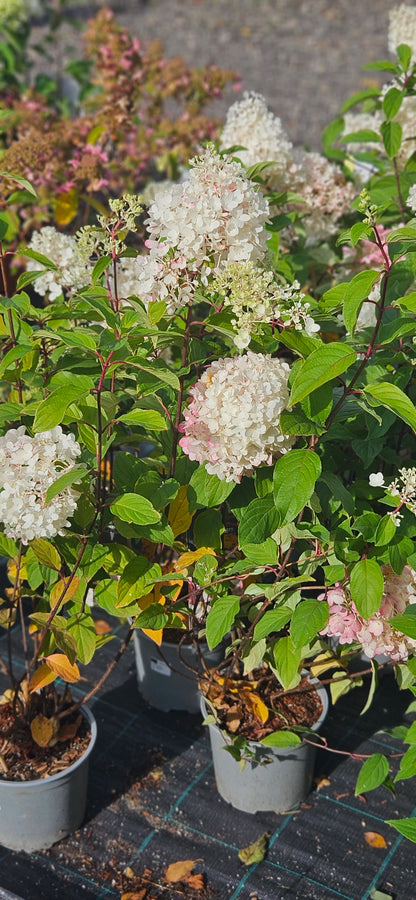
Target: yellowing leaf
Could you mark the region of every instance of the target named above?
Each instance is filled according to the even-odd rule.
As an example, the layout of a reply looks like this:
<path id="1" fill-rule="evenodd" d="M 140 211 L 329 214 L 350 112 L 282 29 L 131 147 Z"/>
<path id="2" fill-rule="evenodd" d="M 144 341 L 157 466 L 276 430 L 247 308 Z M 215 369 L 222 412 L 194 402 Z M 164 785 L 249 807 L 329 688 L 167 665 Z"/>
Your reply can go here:
<path id="1" fill-rule="evenodd" d="M 242 694 L 242 699 L 245 704 L 251 711 L 256 718 L 263 724 L 268 720 L 269 715 L 269 711 L 267 707 L 261 699 L 259 695 L 253 692 L 244 690 Z"/>
<path id="2" fill-rule="evenodd" d="M 365 840 L 371 847 L 378 848 L 387 848 L 387 843 L 385 839 L 381 834 L 376 832 L 369 831 L 364 833 Z"/>
<path id="3" fill-rule="evenodd" d="M 270 836 L 270 832 L 265 832 L 254 842 L 246 847 L 239 850 L 238 855 L 239 859 L 247 866 L 263 861 L 266 855 Z"/>
<path id="4" fill-rule="evenodd" d="M 192 521 L 192 514 L 189 509 L 189 505 L 187 495 L 187 485 L 182 485 L 179 489 L 178 493 L 174 500 L 170 503 L 168 514 L 168 521 L 172 529 L 175 538 L 179 535 L 187 531 Z"/>
<path id="5" fill-rule="evenodd" d="M 54 681 L 57 675 L 46 663 L 42 663 L 34 673 L 29 684 L 29 692 L 33 692 L 41 689 L 50 683 Z"/>
<path id="6" fill-rule="evenodd" d="M 142 610 L 147 609 L 151 604 L 158 603 L 163 607 L 167 599 L 160 593 L 159 589 L 156 585 L 152 592 L 139 599 L 138 604 Z M 142 629 L 145 634 L 159 646 L 161 646 L 163 638 L 163 629 L 154 630 L 152 629 Z"/>
<path id="7" fill-rule="evenodd" d="M 215 556 L 215 553 L 213 549 L 209 547 L 200 547 L 199 549 L 181 554 L 174 564 L 175 571 L 182 572 L 205 555 L 210 555 Z M 172 582 L 173 585 L 176 582 Z"/>
<path id="8" fill-rule="evenodd" d="M 336 658 L 329 652 L 324 652 L 326 653 L 319 654 L 314 660 L 310 668 L 310 673 L 312 677 L 317 677 L 329 670 L 339 668 L 344 668 L 342 662 Z"/>
<path id="9" fill-rule="evenodd" d="M 17 573 L 17 568 L 15 560 L 10 560 L 7 565 L 7 570 L 10 581 L 14 583 Z M 20 580 L 27 580 L 27 571 L 26 566 L 24 563 L 20 566 L 19 575 Z"/>
<path id="10" fill-rule="evenodd" d="M 64 579 L 60 578 L 52 587 L 50 593 L 50 605 L 53 609 L 64 592 L 62 600 L 62 605 L 72 599 L 76 593 L 80 583 L 80 579 L 76 576 L 74 576 L 69 584 L 69 579 Z"/>
<path id="11" fill-rule="evenodd" d="M 81 676 L 80 675 L 79 669 L 76 663 L 71 663 L 63 653 L 56 653 L 47 657 L 45 661 L 53 672 L 67 682 L 73 683 L 79 680 Z"/>
<path id="12" fill-rule="evenodd" d="M 164 876 L 165 880 L 172 883 L 183 881 L 192 871 L 195 864 L 198 860 L 182 860 L 170 864 L 167 869 Z"/>
<path id="13" fill-rule="evenodd" d="M 36 744 L 41 747 L 46 747 L 51 746 L 56 743 L 57 737 L 57 733 L 59 729 L 59 721 L 53 717 L 49 718 L 39 713 L 31 722 L 30 727 L 32 737 Z"/>
<path id="14" fill-rule="evenodd" d="M 58 225 L 65 225 L 71 222 L 77 213 L 78 207 L 78 193 L 73 187 L 71 189 L 58 195 L 55 206 L 55 219 Z"/>

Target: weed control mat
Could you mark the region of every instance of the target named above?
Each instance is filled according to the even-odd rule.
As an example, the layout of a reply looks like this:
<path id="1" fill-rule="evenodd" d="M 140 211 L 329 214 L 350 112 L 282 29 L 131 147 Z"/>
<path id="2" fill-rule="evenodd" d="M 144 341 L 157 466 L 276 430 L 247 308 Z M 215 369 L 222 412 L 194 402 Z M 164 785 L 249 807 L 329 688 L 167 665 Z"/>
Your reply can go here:
<path id="1" fill-rule="evenodd" d="M 98 723 L 98 740 L 90 764 L 89 800 L 86 818 L 81 830 L 46 851 L 32 854 L 16 853 L 0 847 L 0 900 L 15 896 L 21 900 L 109 900 L 127 894 L 126 900 L 277 900 L 288 898 L 295 900 L 369 900 L 375 888 L 396 900 L 409 900 L 409 887 L 414 881 L 414 845 L 384 823 L 385 819 L 416 815 L 416 795 L 412 781 L 398 782 L 396 797 L 381 788 L 363 797 L 354 797 L 354 785 L 361 764 L 351 756 L 318 751 L 315 787 L 301 808 L 283 815 L 271 813 L 251 815 L 234 810 L 217 795 L 208 738 L 199 716 L 154 711 L 143 703 L 137 689 L 134 654 L 131 647 L 92 707 Z M 322 730 L 332 747 L 358 753 L 401 753 L 404 748 L 390 735 L 379 731 L 400 723 L 410 695 L 401 696 L 391 675 L 385 675 L 372 709 L 360 717 L 367 691 L 358 688 L 337 703 Z M 268 832 L 269 840 L 267 856 L 261 863 L 242 864 L 237 853 Z M 166 880 L 169 865 L 186 860 L 195 862 L 181 871 L 171 870 L 179 880 Z M 103 647 L 97 673 L 103 670 L 103 656 L 114 657 L 116 640 Z M 88 680 L 79 682 L 85 694 L 94 674 L 88 666 Z M 5 649 L 5 637 L 0 638 L 0 651 Z"/>

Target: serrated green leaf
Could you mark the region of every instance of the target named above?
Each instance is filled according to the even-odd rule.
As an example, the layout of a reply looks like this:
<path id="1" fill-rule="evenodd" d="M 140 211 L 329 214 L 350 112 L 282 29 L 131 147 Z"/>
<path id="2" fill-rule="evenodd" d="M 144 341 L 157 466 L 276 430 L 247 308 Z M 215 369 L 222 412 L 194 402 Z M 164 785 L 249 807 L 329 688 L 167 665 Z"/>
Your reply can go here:
<path id="1" fill-rule="evenodd" d="M 260 544 L 270 537 L 279 525 L 280 521 L 280 515 L 274 504 L 273 498 L 266 497 L 262 499 L 256 499 L 251 502 L 243 512 L 240 520 L 238 533 L 239 545 L 244 551 L 245 544 Z"/>
<path id="2" fill-rule="evenodd" d="M 389 621 L 391 625 L 399 631 L 416 641 L 416 609 L 413 604 L 406 608 L 403 614 L 392 617 Z"/>
<path id="3" fill-rule="evenodd" d="M 276 609 L 266 611 L 255 627 L 254 632 L 254 640 L 260 640 L 276 632 L 280 631 L 290 620 L 292 615 L 292 608 L 285 606 L 283 606 Z"/>
<path id="4" fill-rule="evenodd" d="M 167 423 L 163 415 L 156 410 L 140 409 L 136 409 L 118 417 L 117 421 L 126 423 L 127 424 L 138 425 L 146 430 L 155 431 L 165 430 L 167 427 Z"/>
<path id="5" fill-rule="evenodd" d="M 115 500 L 110 507 L 111 512 L 123 521 L 140 525 L 154 524 L 160 521 L 161 515 L 153 506 L 147 498 L 134 493 L 126 493 Z"/>
<path id="6" fill-rule="evenodd" d="M 192 474 L 189 484 L 188 497 L 191 512 L 199 507 L 212 507 L 220 505 L 228 497 L 235 487 L 235 482 L 228 482 L 221 480 L 215 475 L 209 475 L 204 466 L 199 466 Z"/>
<path id="7" fill-rule="evenodd" d="M 221 641 L 230 629 L 239 610 L 240 604 L 240 599 L 238 596 L 228 595 L 229 596 L 216 598 L 208 614 L 206 622 L 206 639 L 210 650 L 214 649 Z"/>
<path id="8" fill-rule="evenodd" d="M 332 343 L 323 346 L 311 353 L 301 366 L 294 378 L 289 404 L 291 406 L 296 404 L 322 385 L 332 380 L 347 370 L 356 361 L 356 353 L 351 347 L 342 343 Z"/>
<path id="9" fill-rule="evenodd" d="M 390 159 L 393 159 L 398 153 L 400 149 L 402 141 L 402 126 L 397 122 L 392 121 L 388 122 L 383 122 L 380 128 L 384 146 L 387 154 Z"/>
<path id="10" fill-rule="evenodd" d="M 416 842 L 416 818 L 407 818 L 392 820 L 386 820 L 386 824 L 390 825 L 396 829 L 401 834 L 413 842 Z"/>
<path id="11" fill-rule="evenodd" d="M 72 403 L 80 399 L 90 392 L 94 385 L 93 381 L 89 377 L 73 375 L 70 383 L 56 389 L 44 400 L 39 405 L 36 412 L 33 427 L 34 432 L 37 433 L 49 430 L 62 423 L 68 408 Z"/>
<path id="12" fill-rule="evenodd" d="M 366 621 L 379 610 L 384 588 L 384 581 L 381 569 L 377 562 L 369 557 L 358 561 L 354 566 L 351 572 L 350 581 L 350 589 L 351 597 L 356 606 L 359 613 Z"/>
<path id="13" fill-rule="evenodd" d="M 383 783 L 389 772 L 389 764 L 387 758 L 382 754 L 378 753 L 373 755 L 368 759 L 364 761 L 357 780 L 355 791 L 355 796 L 377 788 Z"/>
<path id="14" fill-rule="evenodd" d="M 314 490 L 316 481 L 321 472 L 321 461 L 314 451 L 307 448 L 303 450 L 291 450 L 278 459 L 275 465 L 273 480 L 274 500 L 277 510 L 280 515 L 280 526 L 292 521 L 310 499 Z"/>
<path id="15" fill-rule="evenodd" d="M 52 500 L 56 496 L 67 488 L 80 481 L 86 474 L 86 468 L 80 465 L 72 467 L 69 471 L 64 471 L 63 473 L 48 489 L 45 496 L 45 502 L 47 506 Z"/>
<path id="16" fill-rule="evenodd" d="M 288 731 L 279 731 L 271 733 L 261 740 L 260 743 L 269 747 L 278 747 L 282 748 L 287 747 L 295 747 L 301 743 L 301 738 L 296 733 Z"/>
<path id="17" fill-rule="evenodd" d="M 67 630 L 75 639 L 77 651 L 77 657 L 85 666 L 89 663 L 94 655 L 96 647 L 96 633 L 93 619 L 90 613 L 80 613 L 68 620 Z"/>
<path id="18" fill-rule="evenodd" d="M 345 294 L 343 310 L 343 316 L 346 329 L 350 334 L 354 333 L 359 311 L 364 300 L 366 300 L 373 286 L 380 278 L 380 271 L 366 270 L 357 274 L 348 285 Z"/>
<path id="19" fill-rule="evenodd" d="M 30 542 L 30 546 L 38 561 L 44 566 L 59 572 L 62 566 L 60 555 L 54 546 L 49 542 L 43 538 L 39 538 Z"/>
<path id="20" fill-rule="evenodd" d="M 404 392 L 396 385 L 387 382 L 381 382 L 365 386 L 364 391 L 367 396 L 374 405 L 381 405 L 395 413 L 416 432 L 416 409 L 414 405 Z"/>
<path id="21" fill-rule="evenodd" d="M 290 628 L 290 633 L 295 646 L 301 648 L 311 642 L 324 629 L 329 617 L 329 607 L 326 601 L 322 601 L 315 599 L 307 599 L 301 601 L 296 607 L 293 612 Z"/>
<path id="22" fill-rule="evenodd" d="M 273 649 L 274 660 L 278 675 L 284 689 L 287 690 L 297 685 L 300 680 L 299 668 L 301 663 L 301 650 L 295 646 L 291 637 L 280 637 L 276 642 Z"/>

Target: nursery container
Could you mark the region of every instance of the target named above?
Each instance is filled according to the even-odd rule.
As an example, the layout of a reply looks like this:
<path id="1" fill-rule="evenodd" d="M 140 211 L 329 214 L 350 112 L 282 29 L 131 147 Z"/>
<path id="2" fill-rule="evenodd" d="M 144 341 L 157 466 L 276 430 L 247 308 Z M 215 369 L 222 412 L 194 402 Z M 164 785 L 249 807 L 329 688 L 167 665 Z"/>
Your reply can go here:
<path id="1" fill-rule="evenodd" d="M 134 642 L 138 683 L 141 695 L 151 706 L 162 711 L 181 710 L 197 714 L 200 709 L 200 703 L 197 676 L 197 672 L 203 670 L 198 653 L 193 644 L 181 644 L 180 653 L 184 662 L 180 659 L 178 644 L 164 641 L 160 647 L 141 630 L 137 629 L 134 632 Z M 202 643 L 200 649 L 207 667 L 215 666 L 224 658 L 224 646 L 220 645 L 210 652 L 206 643 Z"/>
<path id="2" fill-rule="evenodd" d="M 311 788 L 317 747 L 304 743 L 294 747 L 283 748 L 277 747 L 271 748 L 257 742 L 249 742 L 249 749 L 255 753 L 255 760 L 248 760 L 242 770 L 240 765 L 224 747 L 227 742 L 227 736 L 217 725 L 208 724 L 217 789 L 223 799 L 237 809 L 249 813 L 264 811 L 285 812 L 293 808 L 305 799 Z M 312 727 L 312 731 L 318 731 L 327 715 L 328 707 L 328 696 L 324 686 L 318 683 L 317 689 L 322 703 L 322 712 L 318 720 Z M 207 713 L 205 698 L 201 696 L 200 700 L 202 713 L 205 719 Z"/>
<path id="3" fill-rule="evenodd" d="M 92 713 L 87 709 L 80 710 L 87 720 L 91 731 L 89 744 L 83 755 L 73 764 L 59 773 L 39 779 L 27 781 L 7 781 L 0 779 L 0 844 L 12 850 L 33 852 L 46 849 L 75 830 L 81 825 L 86 810 L 88 770 L 89 758 L 95 744 L 97 733 L 96 721 Z"/>

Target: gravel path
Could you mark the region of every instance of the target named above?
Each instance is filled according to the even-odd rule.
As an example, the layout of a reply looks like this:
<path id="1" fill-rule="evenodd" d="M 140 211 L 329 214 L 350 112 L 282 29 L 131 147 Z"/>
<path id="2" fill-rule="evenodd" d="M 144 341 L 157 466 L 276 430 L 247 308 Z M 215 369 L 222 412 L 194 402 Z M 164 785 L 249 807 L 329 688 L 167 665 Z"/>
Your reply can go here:
<path id="1" fill-rule="evenodd" d="M 387 57 L 388 11 L 394 3 L 389 0 L 293 0 L 126 0 L 111 4 L 119 22 L 145 42 L 161 38 L 167 56 L 182 55 L 188 64 L 198 65 L 210 62 L 238 71 L 244 89 L 256 90 L 264 95 L 271 109 L 280 117 L 292 141 L 319 150 L 321 129 L 337 114 L 343 101 L 357 90 L 380 83 L 378 72 L 361 70 L 365 63 Z M 214 111 L 222 114 L 237 95 L 230 89 L 224 100 Z M 90 0 L 89 9 L 99 8 L 102 4 L 95 0 Z"/>

